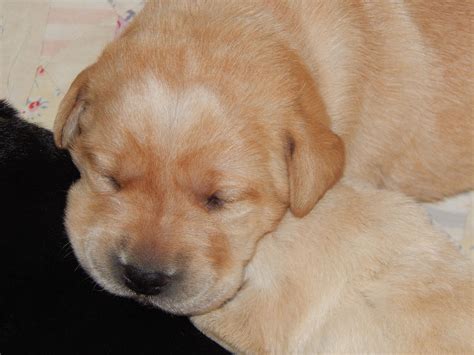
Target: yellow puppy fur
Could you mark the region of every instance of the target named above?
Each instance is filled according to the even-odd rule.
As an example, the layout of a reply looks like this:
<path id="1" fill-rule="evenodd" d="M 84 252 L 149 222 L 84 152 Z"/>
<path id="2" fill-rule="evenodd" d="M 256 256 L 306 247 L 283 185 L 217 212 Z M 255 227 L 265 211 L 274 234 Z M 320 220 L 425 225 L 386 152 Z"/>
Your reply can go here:
<path id="1" fill-rule="evenodd" d="M 284 0 L 224 1 L 150 1 L 122 35 L 106 47 L 99 59 L 76 78 L 61 104 L 54 128 L 57 145 L 69 149 L 82 177 L 70 190 L 65 223 L 76 254 L 82 265 L 105 289 L 180 314 L 190 315 L 201 330 L 237 352 L 398 351 L 473 350 L 467 339 L 472 326 L 472 284 L 469 268 L 451 245 L 435 232 L 415 206 L 393 193 L 339 186 L 324 196 L 342 176 L 380 188 L 395 189 L 420 200 L 431 200 L 473 188 L 474 184 L 472 93 L 472 1 L 342 1 Z"/>

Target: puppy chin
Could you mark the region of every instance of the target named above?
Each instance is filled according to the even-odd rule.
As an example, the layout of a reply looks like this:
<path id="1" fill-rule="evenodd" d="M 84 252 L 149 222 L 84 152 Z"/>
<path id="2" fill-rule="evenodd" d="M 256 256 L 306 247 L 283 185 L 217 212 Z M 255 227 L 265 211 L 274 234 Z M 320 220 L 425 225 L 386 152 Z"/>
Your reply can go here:
<path id="1" fill-rule="evenodd" d="M 223 280 L 215 282 L 201 283 L 199 287 L 186 289 L 177 288 L 156 296 L 137 296 L 133 297 L 138 301 L 161 309 L 167 312 L 172 313 L 177 315 L 194 316 L 207 313 L 220 307 L 235 295 L 241 287 L 241 277 L 237 277 L 230 280 Z"/>
<path id="2" fill-rule="evenodd" d="M 158 296 L 145 297 L 145 300 L 142 296 L 138 296 L 137 300 L 143 303 L 152 305 L 165 311 L 171 313 L 178 315 L 190 316 L 207 313 L 226 301 L 217 302 L 210 294 L 209 296 L 199 297 L 199 296 L 177 301 L 170 298 Z"/>

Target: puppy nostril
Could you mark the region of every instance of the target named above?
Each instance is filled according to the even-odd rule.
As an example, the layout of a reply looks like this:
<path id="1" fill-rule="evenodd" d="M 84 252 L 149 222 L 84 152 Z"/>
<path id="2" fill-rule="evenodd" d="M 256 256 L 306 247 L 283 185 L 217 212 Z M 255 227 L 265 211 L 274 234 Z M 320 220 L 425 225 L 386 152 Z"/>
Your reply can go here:
<path id="1" fill-rule="evenodd" d="M 151 271 L 139 268 L 129 265 L 124 265 L 123 276 L 124 281 L 127 287 L 139 294 L 150 295 L 155 295 L 159 294 L 162 290 L 169 282 L 171 278 L 167 275 L 161 272 Z"/>

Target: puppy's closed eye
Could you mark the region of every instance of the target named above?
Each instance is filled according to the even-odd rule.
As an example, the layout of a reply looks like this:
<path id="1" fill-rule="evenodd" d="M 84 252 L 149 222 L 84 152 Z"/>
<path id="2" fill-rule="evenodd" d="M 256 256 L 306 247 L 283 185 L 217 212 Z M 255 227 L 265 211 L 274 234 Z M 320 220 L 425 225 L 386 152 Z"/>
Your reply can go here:
<path id="1" fill-rule="evenodd" d="M 213 194 L 207 197 L 206 203 L 205 203 L 208 210 L 217 210 L 223 207 L 225 201 L 219 197 L 216 193 Z"/>

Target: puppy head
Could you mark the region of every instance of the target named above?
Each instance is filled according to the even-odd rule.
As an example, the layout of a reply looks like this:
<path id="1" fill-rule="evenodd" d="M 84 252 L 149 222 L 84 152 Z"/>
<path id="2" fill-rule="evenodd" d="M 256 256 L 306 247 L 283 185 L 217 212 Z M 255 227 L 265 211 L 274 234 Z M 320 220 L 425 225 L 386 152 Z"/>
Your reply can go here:
<path id="1" fill-rule="evenodd" d="M 78 76 L 61 104 L 54 128 L 56 144 L 69 149 L 82 177 L 70 190 L 66 215 L 66 226 L 75 252 L 81 264 L 104 288 L 116 294 L 135 298 L 174 313 L 197 314 L 216 308 L 234 295 L 242 284 L 245 266 L 251 258 L 261 237 L 275 229 L 288 208 L 297 216 L 304 216 L 342 173 L 343 151 L 340 139 L 330 131 L 322 104 L 314 87 L 307 82 L 301 90 L 301 80 L 310 80 L 302 68 L 284 68 L 264 62 L 258 71 L 238 71 L 239 61 L 234 57 L 232 75 L 216 75 L 215 65 L 226 66 L 217 59 L 196 58 L 190 63 L 135 49 L 121 56 L 112 47 L 92 66 Z M 159 59 L 143 61 L 144 54 Z"/>

